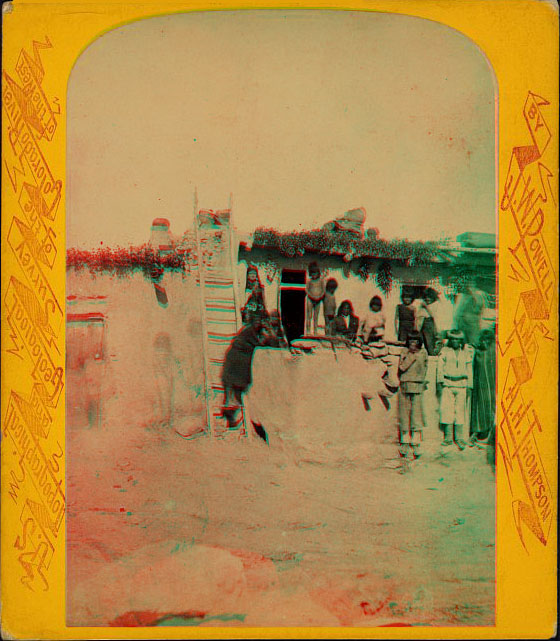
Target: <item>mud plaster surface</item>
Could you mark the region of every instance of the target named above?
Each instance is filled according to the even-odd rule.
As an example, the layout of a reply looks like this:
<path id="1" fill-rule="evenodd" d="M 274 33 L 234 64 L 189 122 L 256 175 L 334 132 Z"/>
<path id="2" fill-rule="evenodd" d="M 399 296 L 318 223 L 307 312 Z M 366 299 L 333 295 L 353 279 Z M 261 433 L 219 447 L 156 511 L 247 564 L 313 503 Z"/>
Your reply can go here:
<path id="1" fill-rule="evenodd" d="M 403 465 L 397 456 L 395 398 L 388 412 L 375 398 L 370 412 L 365 412 L 356 385 L 363 372 L 347 388 L 337 379 L 329 386 L 313 387 L 318 364 L 324 368 L 326 360 L 286 361 L 272 372 L 265 355 L 255 360 L 255 383 L 249 397 L 251 408 L 268 430 L 269 445 L 254 435 L 240 439 L 235 433 L 222 441 L 204 437 L 186 441 L 169 426 L 105 424 L 101 429 L 68 429 L 68 559 L 67 618 L 69 625 L 106 625 L 126 622 L 193 625 L 264 626 L 493 625 L 494 615 L 494 476 L 484 451 L 476 449 L 441 451 L 439 433 L 433 412 L 425 436 L 423 458 Z M 289 387 L 286 367 L 299 371 Z"/>

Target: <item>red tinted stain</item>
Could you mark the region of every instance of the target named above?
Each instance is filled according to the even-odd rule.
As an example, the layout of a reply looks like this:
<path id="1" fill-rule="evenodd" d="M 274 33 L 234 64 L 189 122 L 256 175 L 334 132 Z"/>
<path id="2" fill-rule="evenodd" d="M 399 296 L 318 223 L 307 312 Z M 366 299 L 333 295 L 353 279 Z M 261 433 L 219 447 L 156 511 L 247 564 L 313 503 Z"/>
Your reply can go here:
<path id="1" fill-rule="evenodd" d="M 102 322 L 105 318 L 104 314 L 97 312 L 91 312 L 89 313 L 83 313 L 79 314 L 71 313 L 67 314 L 67 322 L 91 322 L 95 321 Z"/>
<path id="2" fill-rule="evenodd" d="M 374 608 L 369 602 L 365 601 L 361 602 L 360 605 L 364 614 L 367 616 L 372 616 L 380 612 L 388 602 L 390 598 L 388 598 L 381 602 L 381 603 L 378 607 Z"/>
<path id="3" fill-rule="evenodd" d="M 122 614 L 108 624 L 112 627 L 127 627 L 150 626 L 156 623 L 158 619 L 160 619 L 162 615 L 160 613 L 153 611 L 133 611 Z"/>
<path id="4" fill-rule="evenodd" d="M 403 623 L 395 622 L 397 623 L 392 623 L 380 625 L 379 627 L 412 627 L 412 625 L 407 623 Z"/>
<path id="5" fill-rule="evenodd" d="M 137 627 L 154 626 L 159 622 L 169 618 L 196 619 L 194 618 L 202 619 L 206 617 L 207 613 L 202 611 L 172 612 L 167 612 L 161 613 L 156 611 L 146 610 L 144 611 L 129 611 L 119 616 L 108 624 L 112 627 Z"/>

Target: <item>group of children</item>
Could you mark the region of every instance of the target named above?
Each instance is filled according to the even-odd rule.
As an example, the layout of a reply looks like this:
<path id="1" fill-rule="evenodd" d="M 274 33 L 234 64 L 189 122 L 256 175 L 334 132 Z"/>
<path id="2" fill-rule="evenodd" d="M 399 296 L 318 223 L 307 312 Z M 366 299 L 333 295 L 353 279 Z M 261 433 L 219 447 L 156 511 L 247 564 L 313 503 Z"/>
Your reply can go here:
<path id="1" fill-rule="evenodd" d="M 317 335 L 321 305 L 323 309 L 326 336 L 339 336 L 349 340 L 367 344 L 383 340 L 385 334 L 386 320 L 381 296 L 373 296 L 369 303 L 369 309 L 360 323 L 353 310 L 352 303 L 348 300 L 343 301 L 337 310 L 335 296 L 338 285 L 336 279 L 330 278 L 325 281 L 316 262 L 311 262 L 308 268 L 309 278 L 306 287 L 306 334 L 310 336 L 313 325 L 313 335 Z M 419 298 L 415 297 L 410 290 L 403 289 L 401 303 L 397 306 L 395 314 L 395 330 L 398 342 L 405 344 L 410 333 L 418 332 L 422 337 L 424 347 L 429 355 L 436 355 L 441 345 L 437 320 L 437 303 L 440 295 L 432 288 L 427 287 Z"/>
<path id="2" fill-rule="evenodd" d="M 486 329 L 480 332 L 474 345 L 467 343 L 463 332 L 459 330 L 448 331 L 446 341 L 438 355 L 436 378 L 436 390 L 439 406 L 440 427 L 443 433 L 442 446 L 447 447 L 454 444 L 462 451 L 468 446 L 480 446 L 482 441 L 491 442 L 495 433 L 495 360 L 494 331 Z M 400 389 L 399 394 L 399 436 L 401 456 L 416 458 L 420 455 L 420 444 L 425 423 L 423 403 L 423 394 L 427 387 L 428 351 L 424 348 L 421 333 L 411 332 L 407 336 L 406 347 L 400 355 L 399 368 Z M 470 407 L 470 439 L 464 432 Z"/>
<path id="3" fill-rule="evenodd" d="M 338 285 L 336 279 L 330 278 L 326 281 L 321 277 L 321 273 L 317 263 L 313 262 L 308 266 L 309 279 L 306 286 L 306 334 L 311 335 L 311 324 L 313 324 L 313 335 L 317 335 L 320 311 L 322 305 L 325 325 L 325 336 L 339 336 L 352 341 L 358 340 L 366 343 L 375 342 L 383 338 L 385 329 L 385 316 L 382 310 L 382 299 L 378 296 L 374 296 L 370 301 L 369 310 L 365 317 L 360 324 L 358 317 L 354 313 L 352 303 L 348 300 L 343 301 L 337 309 L 335 295 Z"/>
<path id="4" fill-rule="evenodd" d="M 454 444 L 462 451 L 467 445 L 475 446 L 494 437 L 495 423 L 495 361 L 494 332 L 490 330 L 466 333 L 458 329 L 442 332 L 438 326 L 437 317 L 438 292 L 428 287 L 416 298 L 410 289 L 404 288 L 395 313 L 395 329 L 398 342 L 405 344 L 398 363 L 400 456 L 415 458 L 419 456 L 425 420 L 423 401 L 427 384 L 428 356 L 437 356 L 436 390 L 444 448 Z M 233 341 L 226 357 L 223 378 L 225 390 L 224 411 L 230 422 L 241 403 L 241 397 L 251 382 L 251 364 L 254 348 L 259 345 L 288 347 L 278 312 L 267 313 L 264 301 L 264 291 L 256 268 L 251 266 L 247 272 L 245 305 L 242 310 L 244 328 Z M 317 334 L 320 312 L 323 307 L 326 335 L 339 337 L 366 348 L 384 341 L 386 320 L 381 299 L 378 295 L 371 298 L 368 311 L 360 323 L 349 300 L 343 301 L 337 309 L 335 295 L 338 285 L 334 278 L 324 279 L 317 264 L 313 261 L 308 268 L 309 277 L 306 287 L 306 335 Z M 466 423 L 470 422 L 470 439 L 464 432 Z"/>

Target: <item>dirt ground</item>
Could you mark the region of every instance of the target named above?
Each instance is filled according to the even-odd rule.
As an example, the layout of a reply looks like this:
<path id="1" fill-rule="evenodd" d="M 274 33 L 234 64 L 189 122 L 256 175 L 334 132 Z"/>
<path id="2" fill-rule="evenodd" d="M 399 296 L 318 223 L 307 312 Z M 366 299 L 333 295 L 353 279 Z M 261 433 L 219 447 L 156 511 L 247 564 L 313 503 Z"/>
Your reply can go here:
<path id="1" fill-rule="evenodd" d="M 271 422 L 268 444 L 254 434 L 244 437 L 232 434 L 222 441 L 205 436 L 190 440 L 181 437 L 171 427 L 147 425 L 68 430 L 67 524 L 68 552 L 67 621 L 72 625 L 344 626 L 419 625 L 492 625 L 494 620 L 495 560 L 494 474 L 483 449 L 441 448 L 437 427 L 427 431 L 423 455 L 418 461 L 402 463 L 396 451 L 396 413 L 375 405 L 369 414 L 353 396 L 337 419 L 326 403 L 320 425 L 310 428 L 301 412 L 284 415 L 284 430 Z M 322 429 L 341 423 L 340 416 L 351 416 L 341 428 L 348 437 L 327 456 L 312 456 L 329 448 L 317 445 L 325 440 Z M 319 437 L 306 441 L 294 438 L 301 430 Z M 304 378 L 299 380 L 298 395 L 309 392 Z M 252 404 L 262 414 L 256 392 Z M 263 384 L 261 401 L 270 390 Z"/>

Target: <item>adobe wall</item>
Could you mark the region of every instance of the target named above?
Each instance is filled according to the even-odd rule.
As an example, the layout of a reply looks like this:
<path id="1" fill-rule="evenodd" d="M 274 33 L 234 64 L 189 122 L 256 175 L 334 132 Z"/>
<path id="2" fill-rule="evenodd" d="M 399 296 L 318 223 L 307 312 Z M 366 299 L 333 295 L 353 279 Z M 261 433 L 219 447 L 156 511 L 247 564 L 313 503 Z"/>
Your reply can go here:
<path id="1" fill-rule="evenodd" d="M 389 394 L 382 379 L 388 365 L 379 359 L 365 361 L 360 354 L 343 347 L 333 350 L 326 342 L 312 353 L 293 356 L 285 350 L 257 348 L 253 361 L 253 384 L 247 395 L 246 406 L 251 419 L 261 424 L 267 433 L 270 447 L 284 452 L 286 456 L 295 462 L 341 463 L 368 459 L 373 466 L 382 463 L 384 457 L 396 457 L 398 437 L 398 394 Z M 424 394 L 424 440 L 432 444 L 441 442 L 435 387 L 436 357 L 429 357 L 427 379 L 429 388 Z M 398 368 L 398 347 L 389 359 L 390 368 Z M 368 396 L 370 409 L 366 411 L 361 394 Z M 381 401 L 380 394 L 388 400 L 387 406 Z"/>
<path id="2" fill-rule="evenodd" d="M 166 289 L 169 303 L 166 309 L 158 304 L 152 282 L 136 272 L 125 278 L 102 274 L 93 275 L 87 271 L 70 269 L 67 273 L 67 382 L 66 386 L 67 408 L 68 427 L 110 429 L 132 426 L 156 427 L 168 423 L 181 430 L 188 430 L 205 422 L 203 387 L 202 331 L 199 293 L 194 276 L 165 272 L 160 284 Z M 103 322 L 71 320 L 96 313 L 103 315 Z"/>

